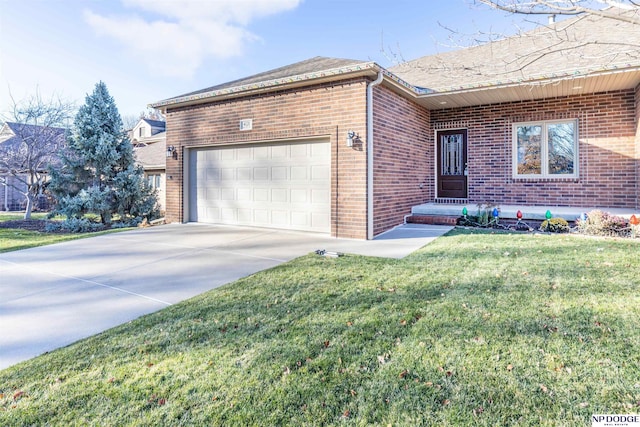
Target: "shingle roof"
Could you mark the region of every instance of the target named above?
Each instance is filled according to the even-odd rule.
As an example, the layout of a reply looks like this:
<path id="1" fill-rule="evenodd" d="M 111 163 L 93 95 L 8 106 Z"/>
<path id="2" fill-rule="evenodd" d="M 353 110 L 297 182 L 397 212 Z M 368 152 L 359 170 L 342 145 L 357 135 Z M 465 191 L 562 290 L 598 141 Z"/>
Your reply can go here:
<path id="1" fill-rule="evenodd" d="M 193 95 L 229 88 L 247 85 L 249 84 L 290 77 L 327 70 L 335 68 L 351 66 L 360 63 L 367 62 L 356 60 L 316 56 L 316 57 L 278 68 L 218 85 L 179 96 L 180 97 Z"/>
<path id="2" fill-rule="evenodd" d="M 25 138 L 46 138 L 50 141 L 55 141 L 58 145 L 63 143 L 66 130 L 63 128 L 51 127 L 47 127 L 11 122 L 5 122 L 3 129 L 2 135 L 0 135 L 0 143 L 6 148 L 22 143 Z"/>
<path id="3" fill-rule="evenodd" d="M 389 69 L 394 74 L 414 85 L 440 92 L 467 87 L 489 86 L 509 82 L 524 82 L 542 78 L 552 78 L 558 76 L 575 75 L 640 66 L 640 54 L 637 49 L 640 44 L 640 26 L 620 20 L 591 15 L 583 15 L 562 21 L 516 36 L 478 46 L 420 58 Z M 611 13 L 630 13 L 614 9 Z"/>
<path id="4" fill-rule="evenodd" d="M 142 147 L 135 148 L 134 153 L 137 161 L 144 169 L 157 168 L 164 168 L 166 164 L 166 141 L 162 140 Z"/>
<path id="5" fill-rule="evenodd" d="M 143 120 L 151 126 L 157 128 L 165 129 L 166 127 L 166 123 L 165 121 L 155 120 L 144 118 L 141 119 Z"/>
<path id="6" fill-rule="evenodd" d="M 370 62 L 348 59 L 320 57 L 319 56 L 310 59 L 240 79 L 174 97 L 151 104 L 152 107 L 157 108 L 173 104 L 196 101 L 223 95 L 229 95 L 254 90 L 262 90 L 289 84 L 293 82 L 299 83 L 321 78 L 332 78 L 347 73 L 359 72 L 371 68 L 376 64 Z"/>

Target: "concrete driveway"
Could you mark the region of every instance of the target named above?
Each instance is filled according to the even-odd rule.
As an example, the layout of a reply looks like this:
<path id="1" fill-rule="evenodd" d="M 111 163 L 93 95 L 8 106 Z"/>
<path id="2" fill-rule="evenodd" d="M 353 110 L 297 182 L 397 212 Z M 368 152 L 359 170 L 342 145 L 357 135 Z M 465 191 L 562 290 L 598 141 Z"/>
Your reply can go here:
<path id="1" fill-rule="evenodd" d="M 100 236 L 31 249 L 0 254 L 0 369 L 63 346 L 246 276 L 320 249 L 363 255 L 402 258 L 448 231 L 451 227 L 411 225 L 401 226 L 370 241 L 339 239 L 317 234 L 253 228 L 195 224 L 174 224 Z"/>

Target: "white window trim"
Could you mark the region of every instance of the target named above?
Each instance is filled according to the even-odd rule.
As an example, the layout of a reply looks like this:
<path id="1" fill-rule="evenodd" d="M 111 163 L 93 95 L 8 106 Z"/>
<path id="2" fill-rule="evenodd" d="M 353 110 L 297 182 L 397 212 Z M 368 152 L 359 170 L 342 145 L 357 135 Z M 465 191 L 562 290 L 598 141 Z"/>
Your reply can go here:
<path id="1" fill-rule="evenodd" d="M 579 152 L 578 119 L 561 119 L 559 120 L 545 120 L 513 123 L 512 128 L 512 175 L 514 179 L 525 179 L 534 180 L 539 179 L 552 180 L 575 179 L 579 177 L 579 172 L 578 168 L 579 162 Z M 569 123 L 574 122 L 574 167 L 573 174 L 548 174 L 548 125 L 563 123 Z M 518 174 L 518 151 L 517 128 L 521 126 L 535 126 L 537 125 L 542 127 L 541 158 L 542 174 Z"/>

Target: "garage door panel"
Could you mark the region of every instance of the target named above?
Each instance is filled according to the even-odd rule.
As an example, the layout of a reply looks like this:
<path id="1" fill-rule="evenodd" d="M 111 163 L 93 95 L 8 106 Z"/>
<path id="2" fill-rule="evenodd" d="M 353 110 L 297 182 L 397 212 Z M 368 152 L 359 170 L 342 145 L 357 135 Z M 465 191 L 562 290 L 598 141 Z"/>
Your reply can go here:
<path id="1" fill-rule="evenodd" d="M 268 181 L 269 179 L 269 169 L 265 167 L 255 167 L 253 171 L 253 177 L 254 181 Z"/>
<path id="2" fill-rule="evenodd" d="M 237 180 L 240 181 L 248 181 L 252 180 L 253 174 L 253 172 L 251 168 L 247 167 L 239 167 L 237 170 Z"/>
<path id="3" fill-rule="evenodd" d="M 330 227 L 330 223 L 329 216 L 323 214 L 311 213 L 311 227 L 315 229 L 327 229 Z"/>
<path id="4" fill-rule="evenodd" d="M 199 189 L 199 195 L 201 191 L 204 195 L 203 199 L 211 201 L 215 201 L 220 200 L 220 189 L 216 187 L 214 188 L 207 188 Z"/>
<path id="5" fill-rule="evenodd" d="M 250 202 L 252 201 L 252 197 L 253 191 L 251 188 L 238 188 L 237 191 L 237 200 L 240 202 Z"/>
<path id="6" fill-rule="evenodd" d="M 287 203 L 288 201 L 288 193 L 289 193 L 288 189 L 282 188 L 278 188 L 280 189 L 272 189 L 271 192 L 271 202 L 276 203 Z"/>
<path id="7" fill-rule="evenodd" d="M 265 146 L 257 146 L 253 148 L 253 158 L 258 160 L 262 159 L 262 160 L 270 158 L 269 157 L 269 147 Z"/>
<path id="8" fill-rule="evenodd" d="M 239 208 L 237 211 L 237 216 L 238 222 L 243 223 L 249 223 L 253 222 L 253 211 L 250 209 L 245 209 Z"/>
<path id="9" fill-rule="evenodd" d="M 292 189 L 291 192 L 291 202 L 294 203 L 307 203 L 309 200 L 308 196 L 309 190 L 305 189 Z"/>
<path id="10" fill-rule="evenodd" d="M 253 194 L 254 192 L 254 197 L 253 201 L 258 202 L 268 202 L 269 200 L 269 189 L 263 188 L 255 188 Z"/>
<path id="11" fill-rule="evenodd" d="M 211 207 L 204 207 L 203 209 L 203 213 L 205 217 L 209 218 L 214 221 L 218 221 L 221 219 L 220 214 L 220 210 L 219 208 Z"/>
<path id="12" fill-rule="evenodd" d="M 311 166 L 311 179 L 315 181 L 325 181 L 329 179 L 330 177 L 330 173 L 329 168 L 323 165 L 321 166 Z"/>
<path id="13" fill-rule="evenodd" d="M 308 145 L 306 144 L 296 144 L 291 146 L 290 152 L 291 154 L 291 158 L 307 158 L 308 156 Z"/>
<path id="14" fill-rule="evenodd" d="M 276 145 L 272 147 L 272 158 L 277 159 L 286 159 L 288 156 L 288 152 L 289 146 L 287 145 Z"/>
<path id="15" fill-rule="evenodd" d="M 288 168 L 285 166 L 277 166 L 271 168 L 271 174 L 272 180 L 276 181 L 277 180 L 287 180 L 288 176 Z"/>
<path id="16" fill-rule="evenodd" d="M 315 204 L 324 205 L 330 203 L 330 191 L 324 190 L 318 190 L 312 189 L 311 191 L 310 189 L 311 199 L 311 203 Z"/>
<path id="17" fill-rule="evenodd" d="M 308 179 L 307 167 L 291 167 L 291 180 L 294 181 L 307 181 Z"/>
<path id="18" fill-rule="evenodd" d="M 235 200 L 235 189 L 231 188 L 222 188 L 221 191 L 221 195 L 220 200 L 224 201 Z"/>
<path id="19" fill-rule="evenodd" d="M 190 189 L 189 194 L 190 220 L 194 221 L 271 227 L 326 232 L 330 232 L 330 144 L 326 142 L 307 142 L 281 143 L 199 149 L 193 149 L 190 154 Z"/>
<path id="20" fill-rule="evenodd" d="M 233 160 L 235 157 L 236 150 L 228 149 L 230 150 L 220 150 L 219 153 L 220 153 L 219 160 L 225 161 L 226 160 Z"/>
<path id="21" fill-rule="evenodd" d="M 310 227 L 311 224 L 310 219 L 310 213 L 307 212 L 293 211 L 291 213 L 291 222 L 293 226 L 303 228 Z"/>

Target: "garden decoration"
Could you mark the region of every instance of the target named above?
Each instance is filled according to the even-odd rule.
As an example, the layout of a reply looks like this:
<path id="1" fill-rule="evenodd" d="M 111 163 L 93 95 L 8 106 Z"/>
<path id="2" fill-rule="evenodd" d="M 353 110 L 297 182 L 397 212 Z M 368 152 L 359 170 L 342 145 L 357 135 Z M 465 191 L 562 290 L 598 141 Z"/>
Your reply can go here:
<path id="1" fill-rule="evenodd" d="M 462 212 L 462 220 L 460 224 L 461 225 L 483 228 L 496 228 L 505 230 L 520 231 L 533 231 L 533 228 L 528 224 L 522 220 L 523 214 L 519 209 L 516 215 L 517 220 L 516 224 L 508 225 L 499 223 L 500 211 L 498 207 L 493 208 L 490 213 L 487 211 L 479 212 L 478 217 L 470 216 L 467 207 L 463 207 Z"/>
<path id="2" fill-rule="evenodd" d="M 640 224 L 640 220 L 634 213 L 630 218 L 629 222 L 631 230 L 631 235 L 634 239 L 637 235 L 639 230 L 638 229 L 638 225 Z"/>

